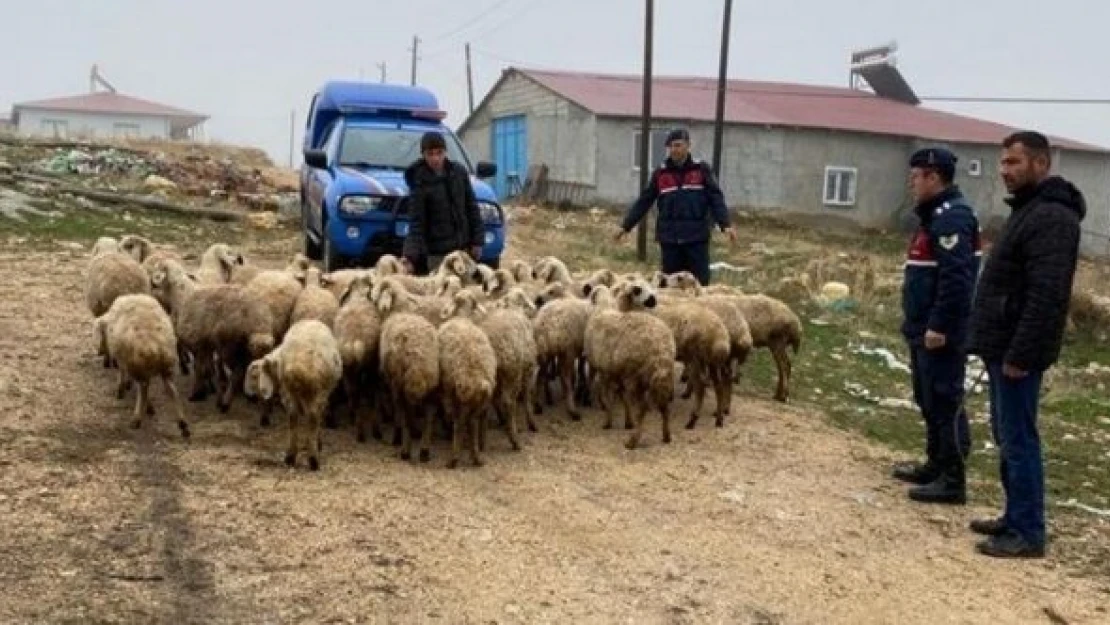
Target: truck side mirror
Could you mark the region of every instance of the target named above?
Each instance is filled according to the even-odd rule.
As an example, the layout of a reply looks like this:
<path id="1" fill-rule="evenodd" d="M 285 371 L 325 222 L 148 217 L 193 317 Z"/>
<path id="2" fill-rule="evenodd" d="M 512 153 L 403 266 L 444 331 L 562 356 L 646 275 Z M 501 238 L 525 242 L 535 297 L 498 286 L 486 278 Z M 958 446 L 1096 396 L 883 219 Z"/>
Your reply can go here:
<path id="1" fill-rule="evenodd" d="M 306 149 L 304 152 L 304 163 L 310 167 L 317 168 L 326 168 L 328 164 L 328 160 L 326 151 L 321 149 Z"/>
<path id="2" fill-rule="evenodd" d="M 497 165 L 491 162 L 481 161 L 477 163 L 476 170 L 476 174 L 477 178 L 482 179 L 490 178 L 495 176 L 497 172 Z"/>

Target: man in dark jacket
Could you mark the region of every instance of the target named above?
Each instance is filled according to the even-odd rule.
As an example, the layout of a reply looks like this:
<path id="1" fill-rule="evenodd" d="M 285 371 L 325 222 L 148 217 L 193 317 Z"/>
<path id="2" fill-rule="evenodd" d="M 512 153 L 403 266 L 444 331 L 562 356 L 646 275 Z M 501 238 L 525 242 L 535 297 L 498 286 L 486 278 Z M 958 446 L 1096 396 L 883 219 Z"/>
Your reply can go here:
<path id="1" fill-rule="evenodd" d="M 419 273 L 434 271 L 446 255 L 458 250 L 467 250 L 475 260 L 479 260 L 484 240 L 484 228 L 467 169 L 462 165 L 446 159 L 446 143 L 442 133 L 428 131 L 421 139 L 421 157 L 407 168 L 404 175 L 410 191 L 409 209 L 410 228 L 403 245 L 404 262 Z"/>
<path id="2" fill-rule="evenodd" d="M 971 530 L 991 537 L 976 545 L 979 552 L 995 557 L 1044 557 L 1046 543 L 1043 460 L 1037 424 L 1038 402 L 1043 372 L 1056 362 L 1060 352 L 1080 242 L 1080 224 L 1087 210 L 1083 195 L 1072 183 L 1050 173 L 1052 152 L 1047 138 L 1036 132 L 1018 132 L 1005 139 L 1000 166 L 1002 179 L 1012 196 L 1006 200 L 1013 210 L 992 248 L 982 273 L 974 302 L 970 350 L 986 362 L 990 383 L 992 430 L 1000 449 L 1000 474 L 1005 496 L 1005 509 L 1002 518 L 972 521 Z"/>
<path id="3" fill-rule="evenodd" d="M 914 398 L 926 423 L 926 463 L 897 466 L 894 471 L 894 477 L 919 485 L 909 491 L 909 498 L 920 502 L 962 504 L 967 502 L 964 461 L 970 447 L 968 420 L 963 405 L 968 322 L 981 252 L 978 221 L 973 209 L 953 181 L 957 159 L 949 150 L 938 148 L 927 148 L 915 152 L 910 159 L 910 187 L 920 224 L 911 241 L 904 270 L 902 332 L 909 345 Z"/>
<path id="4" fill-rule="evenodd" d="M 690 138 L 686 129 L 675 129 L 667 135 L 666 144 L 669 155 L 663 165 L 654 170 L 648 183 L 625 217 L 615 238 L 618 242 L 643 219 L 653 203 L 658 202 L 658 215 L 656 223 L 656 239 L 660 245 L 662 272 L 669 274 L 681 271 L 690 271 L 704 287 L 710 280 L 709 241 L 712 221 L 735 242 L 737 233 L 731 226 L 723 194 L 708 164 L 693 159 L 689 152 Z"/>

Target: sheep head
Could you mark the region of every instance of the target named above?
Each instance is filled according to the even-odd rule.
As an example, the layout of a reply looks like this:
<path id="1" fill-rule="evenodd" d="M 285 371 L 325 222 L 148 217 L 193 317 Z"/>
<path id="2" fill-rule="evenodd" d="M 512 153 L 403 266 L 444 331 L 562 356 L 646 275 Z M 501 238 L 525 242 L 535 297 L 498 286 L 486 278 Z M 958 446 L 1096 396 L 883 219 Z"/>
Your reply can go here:
<path id="1" fill-rule="evenodd" d="M 218 268 L 223 282 L 230 282 L 234 265 L 242 264 L 242 256 L 226 244 L 218 243 L 210 246 L 203 254 L 201 260 L 201 265 L 209 267 Z"/>
<path id="2" fill-rule="evenodd" d="M 580 292 L 583 297 L 591 296 L 591 292 L 599 286 L 611 287 L 616 280 L 616 276 L 612 270 L 606 268 L 595 271 L 582 284 Z"/>
<path id="3" fill-rule="evenodd" d="M 435 291 L 436 295 L 440 297 L 451 297 L 463 289 L 462 281 L 458 276 L 450 275 L 445 277 L 437 278 L 438 285 Z"/>
<path id="4" fill-rule="evenodd" d="M 374 285 L 371 295 L 371 298 L 376 304 L 379 311 L 384 315 L 388 314 L 395 309 L 404 300 L 411 300 L 411 296 L 400 282 L 392 278 L 386 278 Z"/>
<path id="5" fill-rule="evenodd" d="M 537 265 L 533 273 L 535 279 L 542 283 L 554 283 L 558 282 L 569 283 L 571 279 L 569 271 L 563 261 L 555 257 L 544 257 Z"/>
<path id="6" fill-rule="evenodd" d="M 310 266 L 305 273 L 303 286 L 307 287 L 311 286 L 316 287 L 322 287 L 322 283 L 321 270 L 315 266 Z"/>
<path id="7" fill-rule="evenodd" d="M 384 276 L 393 275 L 397 275 L 405 273 L 404 267 L 400 260 L 395 256 L 390 254 L 385 254 L 380 257 L 375 265 L 378 274 Z"/>
<path id="8" fill-rule="evenodd" d="M 308 270 L 312 267 L 311 261 L 302 253 L 296 253 L 293 258 L 287 266 L 286 270 L 303 285 L 306 284 Z"/>
<path id="9" fill-rule="evenodd" d="M 503 269 L 494 270 L 492 275 L 485 285 L 486 292 L 492 296 L 502 296 L 516 285 L 516 280 L 514 276 L 510 271 Z"/>
<path id="10" fill-rule="evenodd" d="M 244 383 L 244 393 L 249 397 L 258 397 L 264 400 L 270 400 L 274 395 L 276 388 L 276 378 L 277 358 L 272 354 L 252 361 L 248 367 Z"/>
<path id="11" fill-rule="evenodd" d="M 597 308 L 608 309 L 616 307 L 613 292 L 607 285 L 601 284 L 592 289 L 589 295 L 589 300 L 592 305 Z"/>
<path id="12" fill-rule="evenodd" d="M 108 253 L 120 251 L 120 245 L 118 241 L 112 237 L 102 236 L 97 239 L 91 251 L 92 258 Z"/>
<path id="13" fill-rule="evenodd" d="M 566 298 L 568 294 L 566 285 L 560 282 L 555 282 L 548 285 L 537 294 L 535 298 L 535 304 L 537 308 L 541 307 L 545 304 L 553 300 Z"/>
<path id="14" fill-rule="evenodd" d="M 509 270 L 517 283 L 525 282 L 534 279 L 533 269 L 528 263 L 522 260 L 516 260 L 511 263 Z"/>
<path id="15" fill-rule="evenodd" d="M 441 319 L 446 320 L 459 316 L 469 318 L 486 315 L 488 311 L 481 304 L 474 293 L 469 291 L 459 291 L 453 295 L 443 307 L 440 315 Z"/>
<path id="16" fill-rule="evenodd" d="M 701 291 L 702 286 L 698 280 L 691 272 L 685 271 L 682 271 L 671 274 L 666 277 L 666 282 L 665 286 L 682 291 L 688 291 L 696 293 Z"/>
<path id="17" fill-rule="evenodd" d="M 470 279 L 474 278 L 477 263 L 474 260 L 467 252 L 457 250 L 447 255 L 443 260 L 437 272 L 440 276 L 452 275 L 457 276 L 461 279 Z"/>
<path id="18" fill-rule="evenodd" d="M 119 246 L 120 251 L 133 257 L 137 262 L 142 263 L 149 257 L 153 250 L 153 245 L 149 240 L 137 235 L 126 235 L 120 239 Z"/>
<path id="19" fill-rule="evenodd" d="M 626 312 L 633 310 L 654 308 L 658 302 L 654 290 L 646 280 L 635 280 L 618 285 L 613 294 L 619 309 Z"/>
<path id="20" fill-rule="evenodd" d="M 341 307 L 352 297 L 364 297 L 373 302 L 372 294 L 375 287 L 373 276 L 368 272 L 353 278 L 341 295 L 338 301 Z M 329 274 L 322 274 L 320 280 L 322 285 L 329 285 L 333 282 Z"/>
<path id="21" fill-rule="evenodd" d="M 524 312 L 527 317 L 533 317 L 537 310 L 537 306 L 531 297 L 520 287 L 512 287 L 499 302 L 499 306 L 516 308 Z"/>
<path id="22" fill-rule="evenodd" d="M 487 265 L 479 263 L 475 265 L 471 278 L 474 283 L 482 286 L 484 290 L 489 291 L 489 285 L 495 280 L 495 273 L 493 269 Z"/>

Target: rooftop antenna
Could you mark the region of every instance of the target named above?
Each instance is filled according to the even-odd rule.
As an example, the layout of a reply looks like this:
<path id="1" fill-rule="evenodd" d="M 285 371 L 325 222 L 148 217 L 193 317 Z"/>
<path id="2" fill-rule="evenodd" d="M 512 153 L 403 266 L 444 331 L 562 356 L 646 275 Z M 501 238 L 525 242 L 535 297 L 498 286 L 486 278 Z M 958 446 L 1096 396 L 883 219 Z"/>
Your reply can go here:
<path id="1" fill-rule="evenodd" d="M 113 93 L 117 92 L 116 88 L 112 85 L 101 75 L 97 64 L 93 64 L 90 73 L 90 93 L 97 93 L 97 84 L 104 88 L 108 92 Z"/>

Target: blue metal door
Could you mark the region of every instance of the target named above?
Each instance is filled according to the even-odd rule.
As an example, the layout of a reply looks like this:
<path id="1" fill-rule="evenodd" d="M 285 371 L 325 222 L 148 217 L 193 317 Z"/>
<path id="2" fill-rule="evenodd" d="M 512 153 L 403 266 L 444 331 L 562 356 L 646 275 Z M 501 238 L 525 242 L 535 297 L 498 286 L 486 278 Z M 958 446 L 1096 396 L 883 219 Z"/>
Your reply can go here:
<path id="1" fill-rule="evenodd" d="M 527 136 L 525 115 L 515 115 L 493 119 L 491 135 L 493 160 L 497 165 L 497 173 L 494 184 L 499 198 L 504 199 L 519 193 L 525 180 L 528 166 L 527 161 Z"/>

